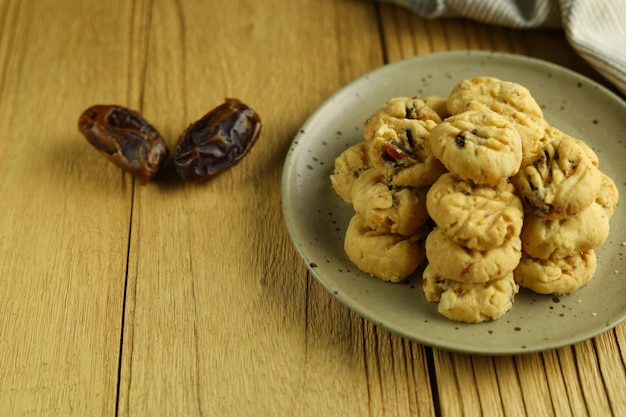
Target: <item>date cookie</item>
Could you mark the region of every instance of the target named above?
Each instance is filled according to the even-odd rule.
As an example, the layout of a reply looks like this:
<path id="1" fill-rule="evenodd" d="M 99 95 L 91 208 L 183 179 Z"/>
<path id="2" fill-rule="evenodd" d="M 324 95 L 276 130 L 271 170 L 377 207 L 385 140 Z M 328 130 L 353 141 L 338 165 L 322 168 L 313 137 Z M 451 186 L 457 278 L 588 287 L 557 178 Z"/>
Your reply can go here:
<path id="1" fill-rule="evenodd" d="M 516 194 L 513 185 L 506 181 L 502 181 L 496 186 L 479 185 L 468 180 L 464 180 L 454 173 L 446 173 L 441 176 L 430 188 L 427 194 L 426 204 L 429 215 L 441 230 L 456 243 L 470 249 L 482 251 L 500 246 L 505 242 L 520 234 L 523 222 L 523 209 L 521 201 Z"/>
<path id="2" fill-rule="evenodd" d="M 408 236 L 412 234 L 429 219 L 426 207 L 426 190 L 394 186 L 381 174 L 374 168 L 370 168 L 359 176 L 352 188 L 351 200 L 355 211 L 371 229 Z"/>
<path id="3" fill-rule="evenodd" d="M 518 133 L 506 118 L 490 110 L 482 111 L 467 111 L 450 117 L 432 129 L 430 136 L 430 142 L 433 154 L 441 161 L 448 170 L 457 174 L 462 178 L 471 180 L 478 184 L 496 185 L 519 171 L 522 158 L 521 140 Z"/>
<path id="4" fill-rule="evenodd" d="M 610 220 L 613 215 L 619 199 L 619 192 L 615 183 L 612 178 L 603 172 L 600 172 L 601 176 L 601 184 L 596 197 L 595 202 L 601 206 L 605 211 Z"/>
<path id="5" fill-rule="evenodd" d="M 349 259 L 361 270 L 385 281 L 394 282 L 400 282 L 413 273 L 425 259 L 425 254 L 423 246 L 423 235 L 418 232 L 410 237 L 377 231 L 370 228 L 360 215 L 356 214 L 351 219 L 347 229 L 344 241 L 344 250 Z"/>
<path id="6" fill-rule="evenodd" d="M 428 119 L 426 122 L 414 121 L 406 121 L 392 125 L 384 124 L 376 130 L 373 138 L 369 142 L 368 154 L 371 165 L 388 178 L 397 186 L 405 186 L 422 187 L 431 185 L 446 169 L 432 152 L 429 138 L 431 130 L 436 124 Z"/>
<path id="7" fill-rule="evenodd" d="M 357 178 L 370 167 L 367 152 L 367 145 L 363 140 L 342 152 L 335 160 L 333 173 L 330 177 L 332 186 L 336 193 L 347 202 L 351 202 L 352 187 Z"/>
<path id="8" fill-rule="evenodd" d="M 439 96 L 433 95 L 435 96 L 430 96 L 423 98 L 426 105 L 434 110 L 442 120 L 452 115 L 449 111 L 447 107 L 447 103 L 448 99 L 445 97 Z"/>
<path id="9" fill-rule="evenodd" d="M 602 206 L 594 202 L 575 216 L 563 219 L 550 219 L 534 215 L 526 216 L 521 233 L 523 251 L 531 257 L 543 260 L 566 257 L 574 253 L 593 249 L 603 244 L 609 236 L 609 218 Z"/>
<path id="10" fill-rule="evenodd" d="M 497 247 L 486 251 L 472 250 L 453 242 L 440 227 L 435 227 L 429 234 L 425 242 L 426 256 L 432 269 L 437 273 L 451 280 L 468 283 L 484 283 L 496 279 L 513 271 L 517 266 L 521 258 L 521 251 L 522 247 L 520 237 L 516 236 Z"/>
<path id="11" fill-rule="evenodd" d="M 552 126 L 549 126 L 545 129 L 544 138 L 542 141 L 542 146 L 551 141 L 564 138 L 568 140 L 572 140 L 580 147 L 591 162 L 595 167 L 599 167 L 599 159 L 597 155 L 593 150 L 587 143 L 582 140 L 565 133 L 557 128 Z"/>
<path id="12" fill-rule="evenodd" d="M 399 130 L 411 125 L 419 121 L 428 121 L 437 124 L 442 121 L 441 116 L 424 101 L 417 97 L 395 97 L 387 101 L 382 108 L 377 110 L 364 122 L 363 129 L 363 136 L 367 142 L 373 139 L 377 130 L 384 124 L 388 125 L 395 129 Z"/>
<path id="13" fill-rule="evenodd" d="M 469 284 L 447 279 L 436 272 L 431 266 L 427 265 L 424 271 L 422 280 L 424 293 L 428 302 L 438 302 L 438 312 L 450 320 L 468 323 L 478 323 L 490 320 L 495 320 L 503 316 L 513 307 L 515 295 L 519 292 L 519 287 L 514 278 L 513 271 L 498 279 L 484 283 Z"/>
<path id="14" fill-rule="evenodd" d="M 508 119 L 520 135 L 524 160 L 529 155 L 535 154 L 541 146 L 540 140 L 544 135 L 544 129 L 547 125 L 540 107 L 527 88 L 517 83 L 495 79 L 491 77 L 477 77 L 462 81 L 452 90 L 448 100 L 448 108 L 452 114 L 458 114 L 470 110 L 491 110 Z"/>
<path id="15" fill-rule="evenodd" d="M 588 283 L 592 279 L 597 267 L 597 259 L 594 250 L 589 250 L 576 253 L 566 257 L 553 259 L 543 260 L 536 259 L 526 256 L 523 257 L 519 265 L 514 272 L 515 280 L 520 286 L 540 294 L 545 294 L 558 295 L 569 294 L 579 289 Z"/>
<path id="16" fill-rule="evenodd" d="M 482 89 L 486 84 L 503 81 L 500 79 L 495 77 L 485 76 L 476 76 L 478 77 L 473 77 L 462 80 L 457 83 L 450 92 L 447 101 L 447 110 L 450 115 L 461 113 L 467 110 L 466 105 L 469 97 L 482 94 Z"/>
<path id="17" fill-rule="evenodd" d="M 521 198 L 526 210 L 533 214 L 549 218 L 560 219 L 573 216 L 587 207 L 596 199 L 598 189 L 601 185 L 602 179 L 599 169 L 595 167 L 585 152 L 573 138 L 563 137 L 548 142 L 528 165 L 524 166 L 511 180 Z"/>

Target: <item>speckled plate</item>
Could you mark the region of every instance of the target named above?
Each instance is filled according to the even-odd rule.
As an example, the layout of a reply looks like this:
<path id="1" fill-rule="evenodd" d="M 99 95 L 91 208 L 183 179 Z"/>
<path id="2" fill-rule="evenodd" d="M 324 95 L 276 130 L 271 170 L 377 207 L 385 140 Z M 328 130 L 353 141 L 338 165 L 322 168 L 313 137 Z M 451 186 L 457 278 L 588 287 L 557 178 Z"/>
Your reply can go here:
<path id="1" fill-rule="evenodd" d="M 527 87 L 541 106 L 548 121 L 562 130 L 587 141 L 599 156 L 601 169 L 615 179 L 622 196 L 626 196 L 626 165 L 623 160 L 626 146 L 626 105 L 620 98 L 595 82 L 571 71 L 547 62 L 509 54 L 472 51 L 458 51 L 419 56 L 384 66 L 350 83 L 336 93 L 311 115 L 294 140 L 285 161 L 282 180 L 282 207 L 290 235 L 299 253 L 314 276 L 343 303 L 371 322 L 426 345 L 462 352 L 485 354 L 512 354 L 545 350 L 575 343 L 592 337 L 611 328 L 626 318 L 625 218 L 624 210 L 619 206 L 611 221 L 611 233 L 606 243 L 597 250 L 598 266 L 595 277 L 587 286 L 568 296 L 544 296 L 522 289 L 512 310 L 499 320 L 478 324 L 465 324 L 450 321 L 438 314 L 436 304 L 426 302 L 422 291 L 420 271 L 404 284 L 386 283 L 359 271 L 345 256 L 343 248 L 344 233 L 354 210 L 334 193 L 329 180 L 336 157 L 346 148 L 362 139 L 362 124 L 370 114 L 393 96 L 410 96 L 447 95 L 456 82 L 471 76 L 486 75 L 520 83 Z"/>

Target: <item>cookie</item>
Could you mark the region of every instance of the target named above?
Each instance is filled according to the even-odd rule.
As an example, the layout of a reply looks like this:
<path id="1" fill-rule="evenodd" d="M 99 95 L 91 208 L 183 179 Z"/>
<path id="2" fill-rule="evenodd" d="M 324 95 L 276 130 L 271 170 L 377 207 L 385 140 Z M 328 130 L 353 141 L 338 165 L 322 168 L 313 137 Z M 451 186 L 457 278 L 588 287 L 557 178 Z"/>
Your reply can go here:
<path id="1" fill-rule="evenodd" d="M 486 84 L 503 81 L 498 78 L 487 76 L 476 76 L 478 77 L 473 77 L 462 80 L 457 83 L 450 92 L 447 101 L 447 109 L 449 114 L 452 115 L 464 112 L 466 109 L 467 98 L 473 96 L 482 94 L 481 90 Z"/>
<path id="2" fill-rule="evenodd" d="M 559 219 L 573 216 L 587 207 L 594 201 L 602 181 L 601 173 L 574 139 L 567 137 L 563 137 L 551 141 L 544 145 L 538 155 L 525 166 L 511 179 L 527 211 L 533 214 L 550 218 Z"/>
<path id="3" fill-rule="evenodd" d="M 344 240 L 344 250 L 350 260 L 361 270 L 385 281 L 394 282 L 400 282 L 413 273 L 424 260 L 425 256 L 423 245 L 423 233 L 418 232 L 410 237 L 376 231 L 367 226 L 362 217 L 358 214 L 353 216 L 349 223 Z"/>
<path id="4" fill-rule="evenodd" d="M 500 246 L 505 242 L 520 234 L 523 222 L 523 209 L 521 201 L 515 193 L 515 189 L 512 184 L 504 181 L 495 186 L 478 185 L 468 180 L 464 180 L 454 173 L 446 173 L 441 176 L 430 188 L 427 194 L 426 205 L 429 215 L 441 230 L 456 243 L 470 249 L 482 251 Z"/>
<path id="5" fill-rule="evenodd" d="M 478 184 L 496 185 L 519 171 L 522 158 L 520 136 L 507 119 L 492 111 L 468 111 L 452 116 L 433 128 L 429 137 L 433 154 L 441 161 L 448 170 L 457 174 L 462 178 L 471 180 Z"/>
<path id="6" fill-rule="evenodd" d="M 458 244 L 448 237 L 440 227 L 435 227 L 429 234 L 425 242 L 426 256 L 431 267 L 435 272 L 451 280 L 468 283 L 484 283 L 498 278 L 514 270 L 521 259 L 521 239 L 516 236 L 497 247 L 486 251 L 472 250 Z"/>
<path id="7" fill-rule="evenodd" d="M 528 155 L 536 154 L 541 145 L 540 139 L 544 136 L 544 129 L 547 125 L 540 107 L 527 88 L 517 83 L 495 79 L 491 77 L 476 77 L 471 79 L 462 81 L 451 91 L 448 101 L 448 109 L 453 114 L 458 114 L 470 110 L 491 110 L 506 118 L 518 132 L 521 139 L 524 159 Z"/>
<path id="8" fill-rule="evenodd" d="M 543 145 L 553 140 L 560 139 L 564 138 L 572 140 L 580 147 L 591 162 L 595 167 L 599 167 L 599 158 L 595 152 L 587 143 L 582 140 L 565 133 L 557 128 L 552 126 L 547 126 L 544 132 L 544 138 L 542 139 Z"/>
<path id="9" fill-rule="evenodd" d="M 515 296 L 520 289 L 514 278 L 513 271 L 500 278 L 486 283 L 478 284 L 461 283 L 456 281 L 447 279 L 436 272 L 431 266 L 427 265 L 423 274 L 423 288 L 426 299 L 431 302 L 438 302 L 438 312 L 447 318 L 451 320 L 469 323 L 477 323 L 500 318 L 513 307 Z"/>
<path id="10" fill-rule="evenodd" d="M 567 257 L 545 260 L 534 259 L 525 255 L 514 272 L 515 280 L 519 285 L 539 294 L 547 294 L 558 295 L 569 294 L 579 289 L 588 283 L 592 279 L 597 267 L 597 259 L 594 250 L 590 250 L 576 253 Z"/>
<path id="11" fill-rule="evenodd" d="M 448 98 L 440 96 L 433 95 L 435 96 L 429 96 L 424 98 L 423 100 L 427 106 L 434 110 L 442 120 L 452 115 L 448 110 L 447 105 Z"/>
<path id="12" fill-rule="evenodd" d="M 357 178 L 370 167 L 370 165 L 367 154 L 367 145 L 363 140 L 342 152 L 335 160 L 333 173 L 330 177 L 331 183 L 333 188 L 338 195 L 347 202 L 351 202 L 352 187 Z"/>
<path id="13" fill-rule="evenodd" d="M 381 174 L 375 168 L 371 168 L 361 174 L 352 187 L 351 199 L 355 212 L 361 216 L 363 220 L 370 228 L 381 231 L 408 236 L 412 234 L 429 219 L 426 207 L 426 189 L 420 189 L 394 186 Z"/>
<path id="14" fill-rule="evenodd" d="M 364 122 L 363 129 L 363 136 L 367 142 L 373 139 L 377 130 L 384 124 L 388 125 L 395 129 L 399 130 L 412 123 L 420 121 L 437 124 L 441 122 L 441 118 L 434 109 L 430 108 L 425 102 L 418 97 L 395 97 L 387 101 L 381 108 L 377 110 Z"/>
<path id="15" fill-rule="evenodd" d="M 523 251 L 528 255 L 537 259 L 546 260 L 552 258 L 561 258 L 579 252 L 593 249 L 603 244 L 609 236 L 609 218 L 602 206 L 594 202 L 590 206 L 580 212 L 576 215 L 565 219 L 550 219 L 534 215 L 526 216 L 521 233 Z"/>
<path id="16" fill-rule="evenodd" d="M 374 136 L 369 142 L 368 154 L 371 165 L 388 178 L 397 186 L 404 186 L 423 187 L 431 184 L 446 170 L 431 150 L 429 138 L 431 130 L 436 124 L 431 121 L 422 122 L 413 120 L 406 120 L 400 123 L 393 125 L 384 124 L 376 130 Z"/>
<path id="17" fill-rule="evenodd" d="M 602 207 L 609 218 L 613 216 L 616 207 L 619 199 L 619 192 L 617 188 L 615 183 L 612 178 L 603 172 L 600 172 L 601 176 L 601 184 L 596 195 L 595 202 Z"/>

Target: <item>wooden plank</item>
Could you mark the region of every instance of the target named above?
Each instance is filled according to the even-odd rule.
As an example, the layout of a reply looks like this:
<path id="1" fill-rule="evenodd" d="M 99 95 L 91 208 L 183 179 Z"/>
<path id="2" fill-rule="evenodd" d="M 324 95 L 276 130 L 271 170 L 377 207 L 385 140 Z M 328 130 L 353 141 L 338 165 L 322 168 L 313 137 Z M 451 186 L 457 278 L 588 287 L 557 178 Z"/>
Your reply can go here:
<path id="1" fill-rule="evenodd" d="M 533 354 L 531 355 L 519 355 L 515 357 L 517 376 L 520 383 L 521 390 L 524 400 L 525 410 L 527 415 L 532 416 L 538 415 L 545 416 L 553 416 L 554 412 L 551 402 L 550 393 L 545 373 L 546 371 L 540 354 Z"/>
<path id="2" fill-rule="evenodd" d="M 0 160 L 0 213 L 0 251 L 3 261 L 0 265 L 0 415 L 82 416 L 87 415 L 113 416 L 115 412 L 122 310 L 132 191 L 131 180 L 96 152 L 77 131 L 78 116 L 86 107 L 97 102 L 123 102 L 135 93 L 128 90 L 128 74 L 133 72 L 129 41 L 129 6 L 124 0 L 101 3 L 61 0 L 53 2 L 33 1 L 4 1 L 0 9 L 4 12 L 0 56 L 3 84 L 0 90 Z"/>
<path id="3" fill-rule="evenodd" d="M 11 0 L 0 1 L 0 56 L 2 59 L 0 67 L 0 94 L 2 93 L 7 75 L 7 68 L 10 64 L 10 60 L 6 58 L 11 56 L 11 51 L 15 43 L 15 27 L 18 14 L 19 2 Z"/>
<path id="4" fill-rule="evenodd" d="M 594 410 L 590 410 L 585 402 L 577 366 L 574 347 L 565 347 L 557 350 L 561 371 L 563 374 L 563 382 L 566 387 L 568 400 L 571 409 L 574 416 L 585 416 L 594 415 Z"/>
<path id="5" fill-rule="evenodd" d="M 626 392 L 624 388 L 626 385 L 626 374 L 625 363 L 620 351 L 615 331 L 611 330 L 603 333 L 594 339 L 598 359 L 598 363 L 601 374 L 604 387 L 607 393 L 613 415 L 622 415 L 626 410 Z"/>
<path id="6" fill-rule="evenodd" d="M 366 367 L 368 386 L 368 402 L 369 406 L 368 415 L 375 416 L 435 416 L 435 411 L 432 396 L 432 388 L 429 378 L 428 366 L 425 349 L 419 344 L 405 340 L 369 323 L 366 326 Z"/>
<path id="7" fill-rule="evenodd" d="M 517 370 L 514 356 L 502 356 L 493 358 L 494 362 L 494 367 L 496 371 L 496 378 L 498 382 L 498 386 L 505 416 L 519 416 L 526 415 L 523 395 L 519 379 L 517 376 Z M 490 395 L 496 395 L 494 392 Z"/>
<path id="8" fill-rule="evenodd" d="M 163 123 L 162 130 L 173 149 L 178 134 L 189 124 L 228 97 L 237 97 L 259 112 L 264 124 L 260 140 L 241 162 L 208 183 L 183 185 L 172 172 L 148 187 L 135 187 L 119 411 L 119 415 L 320 415 L 361 415 L 395 409 L 406 410 L 412 415 L 434 415 L 423 348 L 376 329 L 343 306 L 306 272 L 286 233 L 279 204 L 282 163 L 293 137 L 309 114 L 343 84 L 383 63 L 374 5 L 357 1 L 323 2 L 303 0 L 295 2 L 257 2 L 238 0 L 213 5 L 209 14 L 200 2 L 159 1 L 147 12 L 151 17 L 143 106 L 144 113 Z M 289 19 L 278 18 L 274 10 L 280 9 Z"/>
<path id="9" fill-rule="evenodd" d="M 474 377 L 478 388 L 477 391 L 483 415 L 494 416 L 503 415 L 504 407 L 502 395 L 492 395 L 500 391 L 498 385 L 496 369 L 493 359 L 488 356 L 474 356 L 472 359 Z"/>
<path id="10" fill-rule="evenodd" d="M 572 416 L 574 412 L 578 414 L 586 410 L 584 406 L 572 411 L 570 404 L 567 389 L 564 379 L 563 370 L 560 364 L 559 359 L 558 350 L 551 350 L 546 352 L 542 353 L 543 364 L 548 388 L 553 410 L 555 416 Z"/>

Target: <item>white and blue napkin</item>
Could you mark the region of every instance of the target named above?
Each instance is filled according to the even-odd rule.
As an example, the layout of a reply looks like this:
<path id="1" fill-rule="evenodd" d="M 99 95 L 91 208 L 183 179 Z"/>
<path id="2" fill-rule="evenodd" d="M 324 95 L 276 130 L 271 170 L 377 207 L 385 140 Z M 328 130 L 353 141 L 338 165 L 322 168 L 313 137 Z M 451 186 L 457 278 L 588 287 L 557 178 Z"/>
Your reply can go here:
<path id="1" fill-rule="evenodd" d="M 384 0 L 392 3 L 406 7 L 426 18 L 433 19 L 443 17 L 463 17 L 485 23 L 516 28 L 562 27 L 567 39 L 575 50 L 592 66 L 623 93 L 626 94 L 626 0 Z"/>

